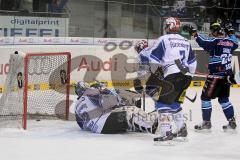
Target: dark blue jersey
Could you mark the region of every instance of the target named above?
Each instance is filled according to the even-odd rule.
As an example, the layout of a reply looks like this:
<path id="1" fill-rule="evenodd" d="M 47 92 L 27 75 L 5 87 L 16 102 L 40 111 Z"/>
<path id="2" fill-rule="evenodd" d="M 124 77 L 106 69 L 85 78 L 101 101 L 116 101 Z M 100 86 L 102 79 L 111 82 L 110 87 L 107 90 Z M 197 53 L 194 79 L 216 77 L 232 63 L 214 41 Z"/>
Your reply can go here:
<path id="1" fill-rule="evenodd" d="M 218 38 L 207 38 L 200 35 L 199 34 L 196 38 L 196 40 L 200 47 L 201 47 L 206 51 L 208 52 L 210 56 L 209 63 L 208 67 L 210 74 L 223 76 L 224 75 L 228 74 L 232 74 L 232 67 L 231 63 L 232 57 L 233 52 L 238 48 L 238 43 L 234 37 Z"/>

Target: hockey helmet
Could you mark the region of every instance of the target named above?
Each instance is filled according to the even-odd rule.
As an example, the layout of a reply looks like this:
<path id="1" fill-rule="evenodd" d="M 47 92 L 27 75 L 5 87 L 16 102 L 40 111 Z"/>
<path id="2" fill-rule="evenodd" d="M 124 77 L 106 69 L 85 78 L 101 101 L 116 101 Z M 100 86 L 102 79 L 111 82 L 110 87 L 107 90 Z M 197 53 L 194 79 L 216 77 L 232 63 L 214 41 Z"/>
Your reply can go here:
<path id="1" fill-rule="evenodd" d="M 75 85 L 75 92 L 80 98 L 88 88 L 90 88 L 89 84 L 85 82 L 81 81 L 79 82 Z"/>
<path id="2" fill-rule="evenodd" d="M 140 40 L 142 41 L 138 41 L 134 47 L 134 48 L 137 52 L 138 53 L 139 53 L 144 49 L 148 47 L 148 42 L 145 40 Z"/>
<path id="3" fill-rule="evenodd" d="M 179 32 L 181 24 L 180 20 L 178 18 L 174 17 L 170 17 L 166 19 L 165 22 L 165 29 L 167 33 L 168 33 L 175 32 L 173 33 Z"/>
<path id="4" fill-rule="evenodd" d="M 217 22 L 218 23 L 215 23 L 211 24 L 210 29 L 212 35 L 215 36 L 220 35 L 224 35 L 224 30 L 221 26 L 221 24 Z"/>
<path id="5" fill-rule="evenodd" d="M 90 87 L 102 90 L 103 88 L 104 90 L 107 86 L 108 85 L 104 82 L 95 81 L 91 83 L 90 82 Z"/>

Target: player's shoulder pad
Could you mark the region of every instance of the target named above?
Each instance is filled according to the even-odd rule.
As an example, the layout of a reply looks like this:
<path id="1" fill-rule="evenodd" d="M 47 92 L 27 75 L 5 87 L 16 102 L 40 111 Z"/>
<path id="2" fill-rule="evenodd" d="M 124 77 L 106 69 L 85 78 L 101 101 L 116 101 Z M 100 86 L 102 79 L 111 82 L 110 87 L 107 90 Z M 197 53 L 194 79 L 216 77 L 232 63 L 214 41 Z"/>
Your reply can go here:
<path id="1" fill-rule="evenodd" d="M 180 34 L 176 34 L 180 37 L 185 41 L 187 41 L 189 40 Z"/>
<path id="2" fill-rule="evenodd" d="M 209 41 L 214 41 L 218 39 L 220 39 L 222 38 L 210 37 L 203 34 L 198 34 L 198 36 L 196 36 L 204 40 Z"/>
<path id="3" fill-rule="evenodd" d="M 161 36 L 155 40 L 151 48 L 152 49 L 158 48 L 157 47 L 161 41 L 164 41 L 164 38 L 167 38 L 163 36 L 166 36 L 164 35 L 162 36 Z"/>

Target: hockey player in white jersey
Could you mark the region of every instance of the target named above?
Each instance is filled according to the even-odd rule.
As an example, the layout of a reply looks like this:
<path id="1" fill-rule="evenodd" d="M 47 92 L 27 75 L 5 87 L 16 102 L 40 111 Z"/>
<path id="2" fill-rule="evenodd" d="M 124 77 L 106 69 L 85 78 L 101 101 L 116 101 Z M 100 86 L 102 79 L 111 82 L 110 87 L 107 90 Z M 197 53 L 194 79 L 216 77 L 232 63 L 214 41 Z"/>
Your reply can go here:
<path id="1" fill-rule="evenodd" d="M 170 82 L 174 86 L 174 90 L 168 94 L 160 95 L 156 101 L 156 107 L 159 114 L 159 118 L 160 136 L 154 139 L 154 141 L 164 141 L 173 140 L 174 136 L 183 137 L 187 137 L 187 130 L 186 125 L 184 121 L 181 104 L 183 101 L 185 96 L 186 90 L 189 86 L 192 78 L 191 76 L 186 75 L 187 72 L 194 73 L 196 68 L 196 60 L 195 55 L 192 50 L 191 46 L 187 39 L 178 34 L 180 27 L 180 21 L 178 18 L 170 17 L 165 20 L 165 30 L 167 34 L 158 38 L 151 49 L 150 58 L 151 65 L 157 65 L 162 67 L 165 81 Z M 176 124 L 177 128 L 177 133 L 173 133 L 172 128 L 172 123 L 173 119 Z M 163 92 L 164 87 L 159 90 L 159 93 Z M 157 67 L 151 67 L 153 69 Z"/>
<path id="2" fill-rule="evenodd" d="M 164 86 L 164 87 L 167 92 L 173 89 L 172 85 L 168 83 L 167 83 L 163 80 L 163 76 L 162 67 L 158 65 L 154 65 L 150 64 L 150 62 L 149 57 L 151 53 L 151 49 L 148 45 L 148 42 L 144 40 L 141 40 L 136 43 L 135 47 L 134 47 L 136 52 L 138 53 L 137 57 L 138 63 L 137 78 L 133 80 L 135 90 L 140 93 L 142 93 L 144 88 L 143 85 L 142 81 L 146 81 L 145 87 L 145 91 L 147 95 L 148 95 L 155 100 L 158 99 L 158 94 L 159 88 Z M 166 93 L 165 91 L 164 95 Z"/>
<path id="3" fill-rule="evenodd" d="M 83 82 L 79 82 L 76 86 L 75 92 L 79 96 L 75 106 L 75 110 L 76 120 L 81 129 L 90 131 L 94 133 L 109 134 L 123 133 L 127 131 L 135 131 L 144 132 L 155 133 L 158 125 L 157 117 L 156 113 L 147 114 L 140 109 L 135 106 L 139 100 L 140 96 L 138 93 L 125 90 L 118 90 L 105 88 L 103 84 L 98 82 L 91 86 L 87 83 Z"/>

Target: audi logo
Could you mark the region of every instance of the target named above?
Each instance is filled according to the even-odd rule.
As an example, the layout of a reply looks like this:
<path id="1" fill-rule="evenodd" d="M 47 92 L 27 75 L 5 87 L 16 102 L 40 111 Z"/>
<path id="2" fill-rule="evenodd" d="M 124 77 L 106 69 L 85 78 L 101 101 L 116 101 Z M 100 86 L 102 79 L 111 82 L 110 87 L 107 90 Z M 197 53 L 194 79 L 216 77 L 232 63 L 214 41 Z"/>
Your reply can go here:
<path id="1" fill-rule="evenodd" d="M 119 48 L 122 50 L 126 50 L 132 47 L 133 43 L 132 41 L 125 40 L 119 43 Z M 108 52 L 114 51 L 117 47 L 118 45 L 114 42 L 108 42 L 108 43 L 104 45 L 104 50 Z"/>
<path id="2" fill-rule="evenodd" d="M 51 59 L 48 57 L 32 57 L 29 61 L 28 74 L 31 75 L 35 75 L 33 74 L 39 75 L 44 74 L 48 74 L 52 71 L 51 70 L 53 64 L 52 59 Z"/>

